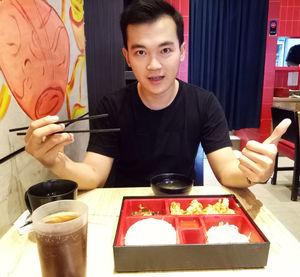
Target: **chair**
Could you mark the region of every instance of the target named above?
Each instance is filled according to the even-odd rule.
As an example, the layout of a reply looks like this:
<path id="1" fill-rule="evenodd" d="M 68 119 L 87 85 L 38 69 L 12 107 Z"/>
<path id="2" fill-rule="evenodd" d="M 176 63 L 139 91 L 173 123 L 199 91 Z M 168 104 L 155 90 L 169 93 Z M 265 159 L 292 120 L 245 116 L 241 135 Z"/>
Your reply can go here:
<path id="1" fill-rule="evenodd" d="M 198 149 L 197 154 L 195 160 L 195 164 L 194 168 L 195 174 L 195 185 L 198 186 L 202 186 L 203 184 L 203 160 L 204 156 L 203 149 L 200 143 Z"/>
<path id="2" fill-rule="evenodd" d="M 293 178 L 291 192 L 291 201 L 297 201 L 298 192 L 299 184 L 300 162 L 299 139 L 299 130 L 298 113 L 297 111 L 276 107 L 271 107 L 272 121 L 273 127 L 277 126 L 283 119 L 287 118 L 291 119 L 292 122 L 286 132 L 282 137 L 283 141 L 279 142 L 278 147 L 278 151 L 275 162 L 274 173 L 271 182 L 271 184 L 275 185 L 277 181 L 277 175 L 278 171 L 293 170 Z M 293 158 L 294 162 L 294 167 L 284 167 L 278 165 L 278 158 L 279 154 Z M 288 145 L 290 143 L 294 144 L 294 152 L 292 156 L 287 151 L 288 147 L 284 147 L 284 145 Z"/>

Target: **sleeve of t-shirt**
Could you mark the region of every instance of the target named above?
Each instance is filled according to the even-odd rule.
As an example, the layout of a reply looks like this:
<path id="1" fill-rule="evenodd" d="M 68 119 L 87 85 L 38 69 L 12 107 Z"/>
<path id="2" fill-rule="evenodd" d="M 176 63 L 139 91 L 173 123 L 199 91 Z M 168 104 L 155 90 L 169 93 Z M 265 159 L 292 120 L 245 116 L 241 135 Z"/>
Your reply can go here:
<path id="1" fill-rule="evenodd" d="M 204 121 L 203 119 L 202 123 L 201 143 L 204 150 L 206 154 L 208 154 L 219 149 L 226 147 L 231 147 L 232 145 L 229 135 L 228 125 L 226 120 L 225 115 L 221 106 L 214 94 L 210 93 L 205 102 L 200 104 L 203 105 L 202 110 L 205 109 Z"/>
<path id="2" fill-rule="evenodd" d="M 89 143 L 88 144 L 87 151 L 96 153 L 115 158 L 118 154 L 118 150 L 119 132 L 110 132 L 106 133 L 90 133 Z M 104 114 L 106 113 L 110 116 L 90 121 L 90 129 L 104 129 L 119 128 L 116 119 L 116 111 L 115 106 L 110 96 L 105 96 L 98 102 L 95 114 Z"/>

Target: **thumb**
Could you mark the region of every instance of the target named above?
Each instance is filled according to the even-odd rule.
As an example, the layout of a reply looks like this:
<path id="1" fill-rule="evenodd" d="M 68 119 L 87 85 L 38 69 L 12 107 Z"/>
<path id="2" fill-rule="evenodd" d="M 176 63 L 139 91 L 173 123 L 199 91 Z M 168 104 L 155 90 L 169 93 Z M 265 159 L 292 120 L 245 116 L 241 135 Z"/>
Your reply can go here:
<path id="1" fill-rule="evenodd" d="M 276 126 L 276 127 L 272 133 L 263 143 L 264 144 L 273 144 L 277 145 L 280 140 L 282 135 L 286 132 L 291 123 L 291 120 L 287 118 L 283 120 Z"/>

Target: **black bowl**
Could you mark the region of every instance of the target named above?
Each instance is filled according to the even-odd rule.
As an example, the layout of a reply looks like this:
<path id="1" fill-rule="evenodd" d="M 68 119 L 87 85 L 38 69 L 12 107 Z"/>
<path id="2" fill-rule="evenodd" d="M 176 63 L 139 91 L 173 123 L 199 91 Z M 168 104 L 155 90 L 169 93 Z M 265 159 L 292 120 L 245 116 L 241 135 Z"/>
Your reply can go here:
<path id="1" fill-rule="evenodd" d="M 31 212 L 40 206 L 49 202 L 55 201 L 57 200 L 76 199 L 78 186 L 76 182 L 70 180 L 58 179 L 48 180 L 37 184 L 30 187 L 25 193 L 25 200 L 27 208 Z"/>
<path id="2" fill-rule="evenodd" d="M 194 180 L 184 175 L 175 173 L 164 173 L 155 176 L 151 178 L 150 183 L 151 186 L 153 191 L 156 195 L 169 194 L 188 194 L 192 188 L 194 184 Z"/>

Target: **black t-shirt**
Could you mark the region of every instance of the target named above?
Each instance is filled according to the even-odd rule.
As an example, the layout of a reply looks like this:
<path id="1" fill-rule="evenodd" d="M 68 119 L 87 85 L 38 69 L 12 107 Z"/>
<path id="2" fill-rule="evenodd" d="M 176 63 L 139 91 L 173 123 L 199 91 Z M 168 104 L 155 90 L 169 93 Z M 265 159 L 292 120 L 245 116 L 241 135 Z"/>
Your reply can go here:
<path id="1" fill-rule="evenodd" d="M 226 120 L 220 104 L 212 93 L 179 80 L 179 91 L 171 104 L 162 110 L 151 110 L 143 104 L 138 94 L 136 81 L 115 93 L 105 96 L 97 106 L 97 114 L 108 113 L 110 117 L 91 121 L 91 129 L 120 127 L 120 132 L 111 133 L 91 134 L 87 151 L 94 152 L 114 158 L 113 177 L 106 186 L 124 187 L 143 186 L 149 186 L 149 179 L 156 174 L 169 172 L 185 174 L 194 178 L 194 163 L 200 141 L 206 154 L 221 148 L 232 145 L 230 139 Z"/>

